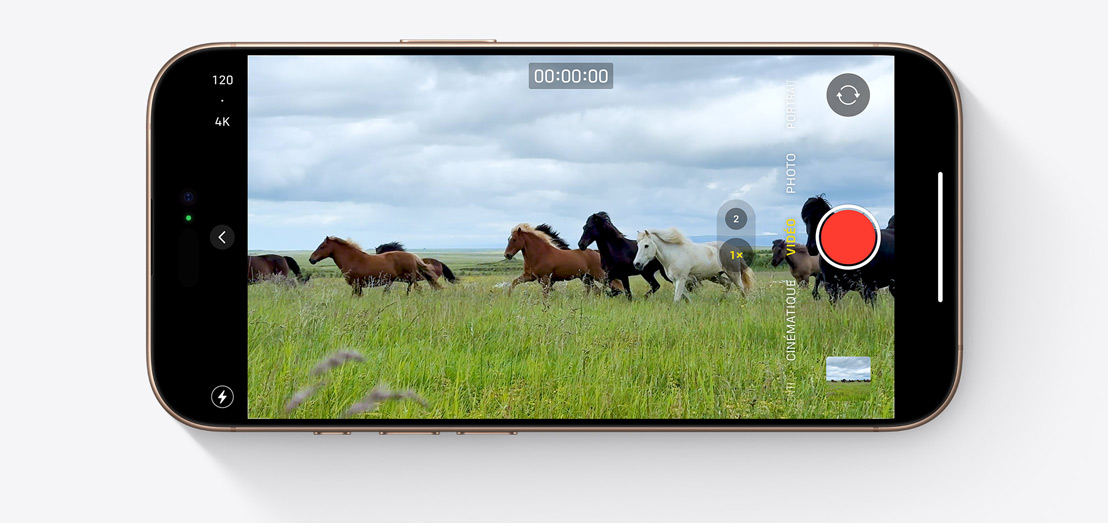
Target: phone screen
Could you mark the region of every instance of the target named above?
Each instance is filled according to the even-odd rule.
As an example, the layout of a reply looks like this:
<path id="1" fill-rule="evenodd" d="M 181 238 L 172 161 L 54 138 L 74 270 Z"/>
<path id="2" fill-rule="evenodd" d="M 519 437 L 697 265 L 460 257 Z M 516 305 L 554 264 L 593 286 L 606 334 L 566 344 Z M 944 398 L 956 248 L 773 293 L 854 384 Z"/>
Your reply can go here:
<path id="1" fill-rule="evenodd" d="M 896 415 L 894 319 L 894 57 L 887 55 L 533 55 L 266 55 L 248 57 L 247 116 L 247 372 L 246 409 L 250 419 L 413 419 L 474 420 L 641 419 L 891 419 Z"/>

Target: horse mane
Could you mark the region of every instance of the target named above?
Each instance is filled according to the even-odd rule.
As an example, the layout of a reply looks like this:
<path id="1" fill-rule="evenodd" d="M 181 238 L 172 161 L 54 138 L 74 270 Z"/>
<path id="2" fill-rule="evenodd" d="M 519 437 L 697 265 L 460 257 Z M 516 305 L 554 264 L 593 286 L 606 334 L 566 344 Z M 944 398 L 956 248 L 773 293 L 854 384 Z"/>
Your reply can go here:
<path id="1" fill-rule="evenodd" d="M 360 251 L 364 252 L 364 249 L 356 242 L 350 238 L 344 239 L 333 236 L 328 236 L 327 239 L 358 249 Z"/>
<path id="2" fill-rule="evenodd" d="M 803 244 L 798 243 L 790 247 L 786 245 L 784 239 L 774 239 L 773 242 L 773 250 L 779 247 L 784 248 L 789 248 L 793 249 L 795 253 L 802 253 L 807 254 L 808 252 L 807 247 Z"/>
<path id="3" fill-rule="evenodd" d="M 570 249 L 569 245 L 554 231 L 550 225 L 544 223 L 537 226 L 532 226 L 527 223 L 522 223 L 513 228 L 513 233 L 519 231 L 533 234 L 558 249 L 566 250 Z"/>
<path id="4" fill-rule="evenodd" d="M 820 218 L 831 209 L 831 205 L 825 197 L 825 192 L 818 195 L 807 199 L 802 208 L 801 213 L 801 219 L 807 223 L 810 217 L 812 217 L 818 212 Z"/>
<path id="5" fill-rule="evenodd" d="M 391 252 L 395 251 L 406 252 L 404 245 L 400 242 L 396 241 L 385 243 L 378 246 L 375 251 L 376 254 L 382 254 L 386 252 Z"/>
<path id="6" fill-rule="evenodd" d="M 600 211 L 592 215 L 602 221 L 602 222 L 607 229 L 615 233 L 617 237 L 621 238 L 625 238 L 625 235 L 617 228 L 613 224 L 608 213 L 604 211 Z"/>
<path id="7" fill-rule="evenodd" d="M 691 244 L 692 242 L 680 231 L 675 227 L 671 227 L 666 229 L 648 229 L 644 232 L 648 234 L 652 234 L 665 243 L 678 244 Z"/>

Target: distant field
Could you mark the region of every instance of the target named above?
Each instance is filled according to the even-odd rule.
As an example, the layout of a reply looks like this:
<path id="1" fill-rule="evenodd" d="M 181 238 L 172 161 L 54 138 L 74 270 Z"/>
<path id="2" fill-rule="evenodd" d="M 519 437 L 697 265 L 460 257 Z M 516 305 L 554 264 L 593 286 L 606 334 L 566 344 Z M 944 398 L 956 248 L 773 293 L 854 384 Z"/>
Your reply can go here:
<path id="1" fill-rule="evenodd" d="M 353 298 L 330 259 L 314 267 L 307 263 L 308 252 L 289 252 L 312 277 L 308 284 L 269 282 L 248 286 L 249 352 L 248 415 L 257 418 L 336 418 L 377 386 L 413 391 L 428 402 L 426 407 L 412 400 L 391 401 L 356 417 L 461 419 L 466 418 L 888 418 L 893 416 L 893 299 L 882 291 L 876 309 L 865 306 L 855 292 L 833 309 L 825 300 L 814 301 L 805 289 L 798 290 L 798 358 L 785 361 L 784 316 L 785 269 L 767 270 L 768 254 L 756 258 L 757 290 L 745 298 L 710 282 L 693 292 L 692 303 L 673 304 L 673 286 L 666 281 L 656 297 L 641 299 L 648 287 L 639 276 L 632 280 L 636 301 L 584 294 L 581 282 L 559 283 L 546 301 L 536 283 L 523 284 L 509 297 L 503 285 L 521 272 L 522 258 L 505 262 L 501 251 L 412 251 L 447 263 L 462 279 L 438 292 L 426 288 L 407 297 L 400 288 L 385 295 L 380 288 L 369 289 L 361 299 Z M 828 397 L 824 363 L 826 356 L 870 356 L 873 376 L 869 394 L 853 402 Z M 325 381 L 290 414 L 284 407 L 297 392 L 318 381 L 309 372 L 326 356 L 343 349 L 359 352 L 367 362 L 345 364 L 325 374 Z"/>
<path id="2" fill-rule="evenodd" d="M 850 382 L 846 383 L 838 382 L 826 382 L 828 399 L 836 401 L 864 401 L 867 396 L 870 392 L 872 383 L 860 382 Z"/>

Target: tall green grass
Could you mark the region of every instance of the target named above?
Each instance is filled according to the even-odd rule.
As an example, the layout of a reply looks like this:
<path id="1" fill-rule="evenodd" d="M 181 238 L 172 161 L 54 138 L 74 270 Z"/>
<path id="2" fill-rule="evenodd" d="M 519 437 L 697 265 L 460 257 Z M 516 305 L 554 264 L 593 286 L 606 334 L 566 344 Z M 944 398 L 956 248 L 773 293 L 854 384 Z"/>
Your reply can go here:
<path id="1" fill-rule="evenodd" d="M 887 418 L 893 416 L 893 299 L 884 291 L 873 310 L 853 292 L 834 308 L 824 299 L 814 302 L 806 289 L 797 289 L 797 360 L 785 361 L 785 280 L 792 279 L 785 270 L 757 271 L 757 290 L 745 297 L 708 282 L 693 292 L 692 303 L 673 303 L 673 286 L 665 282 L 656 296 L 642 300 L 648 286 L 639 276 L 632 279 L 635 301 L 586 294 L 580 281 L 559 284 L 545 301 L 537 283 L 519 285 L 510 297 L 500 284 L 518 276 L 518 267 L 495 272 L 469 271 L 463 260 L 454 260 L 462 280 L 438 292 L 426 288 L 406 296 L 401 285 L 386 294 L 378 287 L 355 299 L 342 279 L 321 273 L 305 285 L 276 281 L 248 286 L 249 376 L 247 399 L 251 418 L 337 418 L 377 386 L 412 391 L 427 402 L 391 401 L 355 417 L 467 419 L 480 418 Z M 868 394 L 851 402 L 828 398 L 824 361 L 827 356 L 870 356 L 873 381 Z M 290 413 L 284 406 L 298 391 L 318 380 L 310 374 L 316 364 L 338 350 L 354 350 L 367 360 L 343 364 L 326 373 L 324 383 Z M 469 259 L 474 266 L 499 263 L 486 258 Z"/>

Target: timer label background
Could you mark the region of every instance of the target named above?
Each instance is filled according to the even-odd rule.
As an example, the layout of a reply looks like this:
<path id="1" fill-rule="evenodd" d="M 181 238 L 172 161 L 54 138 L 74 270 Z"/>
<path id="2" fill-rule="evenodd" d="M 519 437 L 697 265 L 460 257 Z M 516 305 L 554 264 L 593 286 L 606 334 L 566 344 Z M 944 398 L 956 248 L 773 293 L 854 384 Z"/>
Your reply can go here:
<path id="1" fill-rule="evenodd" d="M 529 89 L 612 89 L 614 85 L 614 74 L 613 63 L 530 63 L 529 68 Z"/>

